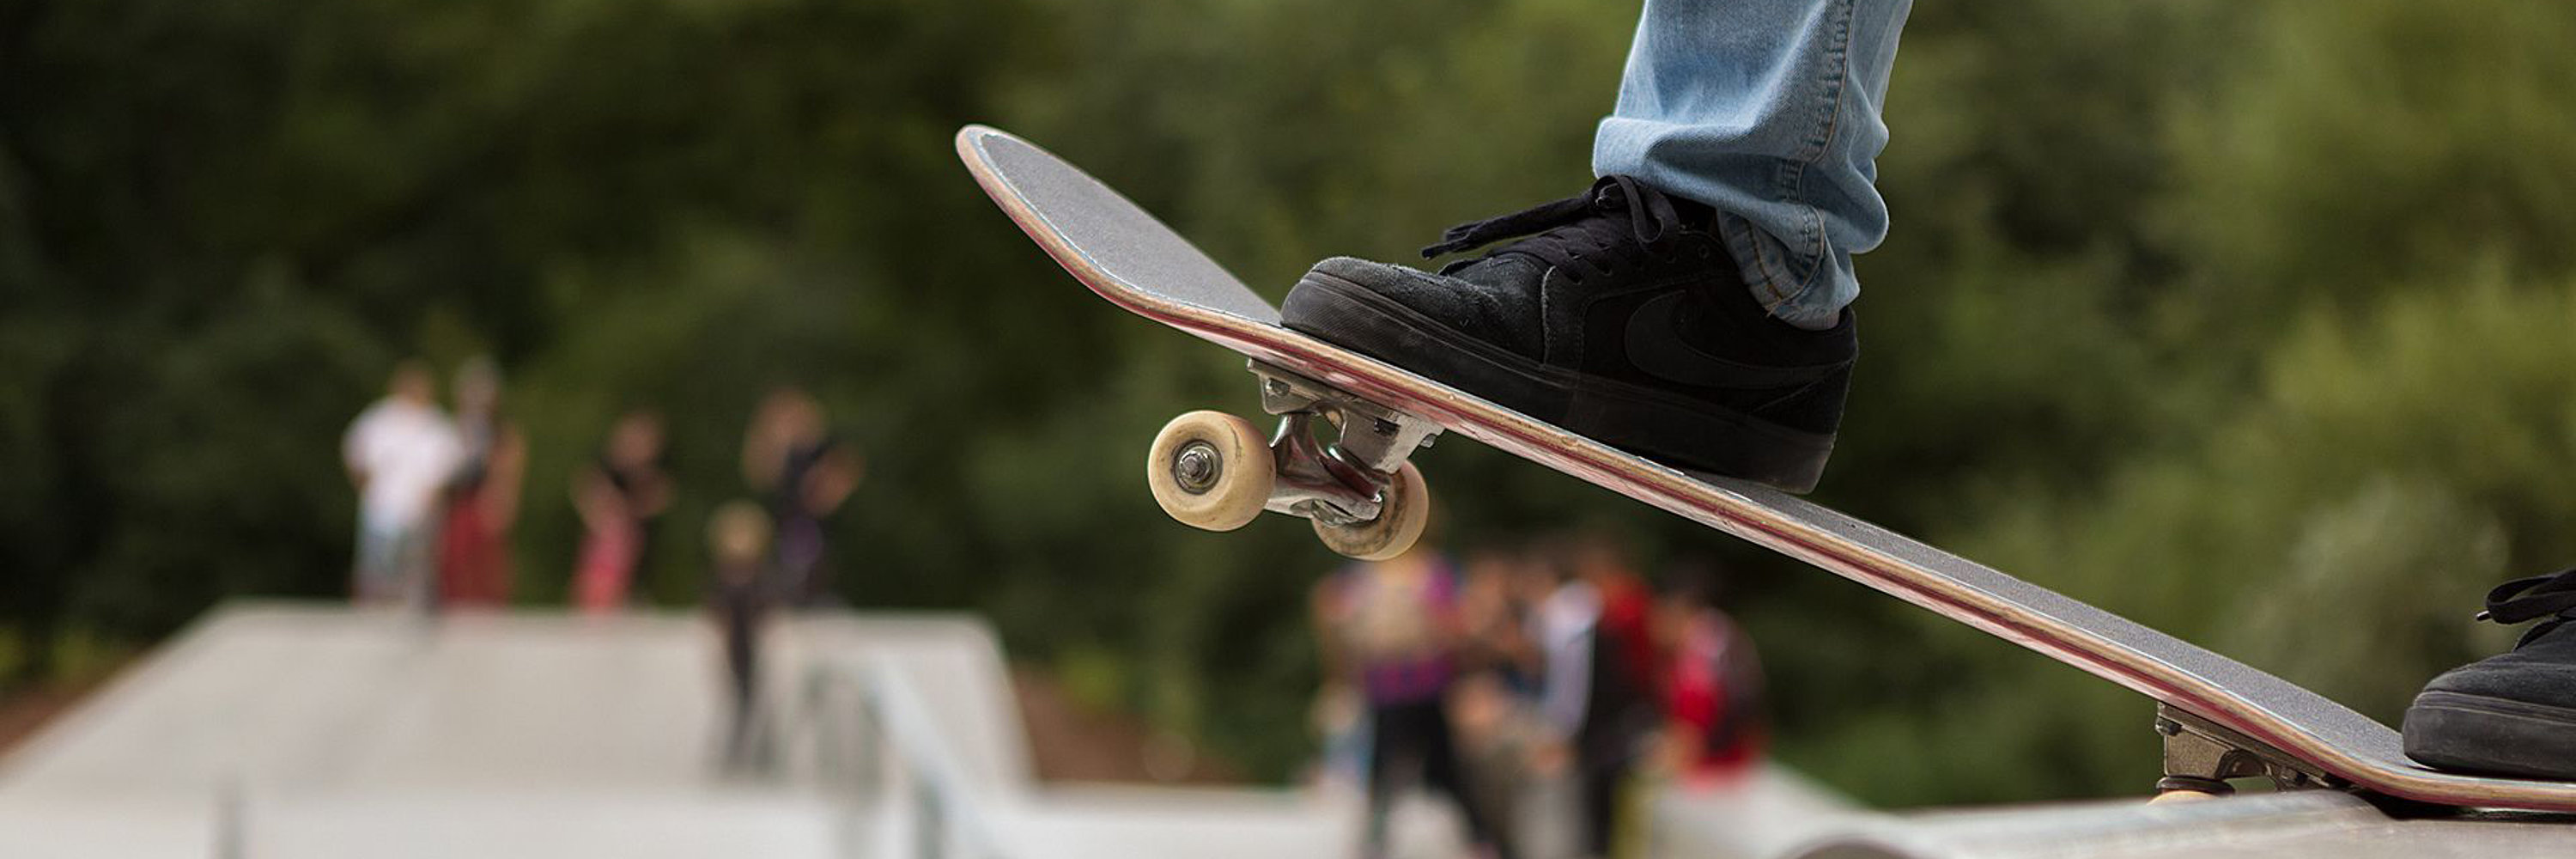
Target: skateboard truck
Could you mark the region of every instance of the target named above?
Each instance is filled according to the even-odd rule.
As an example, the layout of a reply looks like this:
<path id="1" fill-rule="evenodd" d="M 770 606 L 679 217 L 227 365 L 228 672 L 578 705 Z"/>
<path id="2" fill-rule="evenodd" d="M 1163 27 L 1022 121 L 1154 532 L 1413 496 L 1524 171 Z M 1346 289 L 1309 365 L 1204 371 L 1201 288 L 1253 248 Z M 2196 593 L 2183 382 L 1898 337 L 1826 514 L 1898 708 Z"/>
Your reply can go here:
<path id="1" fill-rule="evenodd" d="M 1431 445 L 1442 430 L 1438 425 L 1375 404 L 1276 366 L 1252 360 L 1247 368 L 1260 379 L 1263 411 L 1281 417 L 1270 446 L 1277 458 L 1278 480 L 1265 509 L 1344 526 L 1375 520 L 1381 512 L 1383 491 L 1413 450 Z M 1338 431 L 1335 444 L 1325 445 L 1314 436 L 1318 419 Z"/>
<path id="2" fill-rule="evenodd" d="M 2199 716 L 2161 702 L 2157 706 L 2154 729 L 2163 736 L 2164 776 L 2156 783 L 2159 795 L 2183 791 L 2220 795 L 2234 792 L 2227 779 L 2259 777 L 2269 778 L 2276 790 L 2344 788 L 2343 782 L 2260 741 Z"/>
<path id="3" fill-rule="evenodd" d="M 1309 377 L 1255 360 L 1248 367 L 1259 379 L 1264 411 L 1279 418 L 1276 429 L 1265 436 L 1248 421 L 1222 412 L 1190 412 L 1172 420 L 1158 435 L 1148 458 L 1148 482 L 1158 503 L 1179 522 L 1210 530 L 1233 530 L 1267 510 L 1309 519 L 1320 540 L 1339 553 L 1361 559 L 1388 559 L 1411 547 L 1427 521 L 1428 492 L 1418 470 L 1406 460 L 1413 450 L 1429 446 L 1443 429 L 1436 423 L 1379 405 Z M 1335 437 L 1328 443 L 1319 437 L 1328 426 Z"/>

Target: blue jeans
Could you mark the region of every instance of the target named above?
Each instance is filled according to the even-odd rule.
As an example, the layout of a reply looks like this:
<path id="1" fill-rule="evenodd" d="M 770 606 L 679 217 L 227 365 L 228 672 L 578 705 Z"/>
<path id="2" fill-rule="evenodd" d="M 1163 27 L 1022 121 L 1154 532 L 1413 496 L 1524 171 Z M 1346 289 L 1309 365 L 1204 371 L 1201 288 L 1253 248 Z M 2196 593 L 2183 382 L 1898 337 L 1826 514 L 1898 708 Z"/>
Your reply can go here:
<path id="1" fill-rule="evenodd" d="M 1758 301 L 1786 322 L 1810 328 L 1831 327 L 1858 293 L 1851 255 L 1876 247 L 1887 231 L 1886 205 L 1875 189 L 1875 158 L 1888 140 L 1880 109 L 1909 0 L 1647 0 L 1614 112 L 1598 128 L 1592 161 L 1596 175 L 1631 174 L 1670 194 L 1716 207 L 1716 228 L 1733 252 Z"/>
<path id="2" fill-rule="evenodd" d="M 417 523 L 398 525 L 361 523 L 357 539 L 357 557 L 353 572 L 353 601 L 361 605 L 427 609 L 433 590 L 433 580 L 436 574 L 434 553 L 435 531 L 427 525 Z"/>

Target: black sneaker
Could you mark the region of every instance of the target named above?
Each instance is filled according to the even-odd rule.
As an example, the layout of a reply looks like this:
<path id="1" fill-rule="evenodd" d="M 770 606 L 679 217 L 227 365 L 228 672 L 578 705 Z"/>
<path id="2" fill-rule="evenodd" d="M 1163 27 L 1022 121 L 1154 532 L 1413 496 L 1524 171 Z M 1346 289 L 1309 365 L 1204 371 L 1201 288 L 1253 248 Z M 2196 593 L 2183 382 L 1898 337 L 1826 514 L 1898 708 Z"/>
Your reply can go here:
<path id="1" fill-rule="evenodd" d="M 1670 197 L 1630 176 L 1603 177 L 1583 194 L 1506 216 L 1454 227 L 1424 257 L 1469 250 L 1498 240 L 1528 235 L 1479 257 L 1450 264 L 1438 273 L 1344 257 L 1325 259 L 1303 276 L 1282 305 L 1284 325 L 1402 366 L 1547 422 L 1676 467 L 1756 480 L 1798 493 L 1813 489 L 1831 452 L 1857 347 L 1853 314 L 1847 309 L 1832 329 L 1811 332 L 1773 318 L 1753 299 L 1722 239 L 1710 232 L 1712 209 Z"/>
<path id="2" fill-rule="evenodd" d="M 2498 775 L 2576 780 L 2576 622 L 2576 569 L 2513 581 L 2491 590 L 2479 618 L 2508 624 L 2548 617 L 2523 636 L 2512 650 L 2444 673 L 2429 683 L 2406 712 L 2403 728 L 2405 753 L 2416 761 L 2439 768 Z"/>

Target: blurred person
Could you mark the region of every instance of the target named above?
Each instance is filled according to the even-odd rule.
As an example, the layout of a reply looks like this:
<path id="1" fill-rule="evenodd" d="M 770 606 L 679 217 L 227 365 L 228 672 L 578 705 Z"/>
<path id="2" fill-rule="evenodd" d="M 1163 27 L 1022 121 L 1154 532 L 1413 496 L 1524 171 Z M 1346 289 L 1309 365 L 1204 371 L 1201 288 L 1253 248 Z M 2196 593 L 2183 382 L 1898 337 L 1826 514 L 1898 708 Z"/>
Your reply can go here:
<path id="1" fill-rule="evenodd" d="M 728 718 L 723 751 L 724 768 L 737 772 L 758 771 L 767 767 L 766 728 L 760 721 L 759 693 L 760 639 L 767 618 L 776 603 L 775 583 L 767 564 L 772 533 L 767 513 L 754 502 L 739 500 L 723 503 L 710 518 L 707 537 L 713 573 L 707 601 L 722 636 L 725 663 Z"/>
<path id="2" fill-rule="evenodd" d="M 1527 634 L 1526 606 L 1514 589 L 1522 557 L 1510 550 L 1489 547 L 1470 554 L 1460 578 L 1457 607 L 1460 631 L 1456 679 L 1445 701 L 1455 731 L 1467 801 L 1476 803 L 1483 818 L 1496 822 L 1494 836 L 1502 852 L 1527 855 L 1516 825 L 1519 796 L 1530 780 L 1531 760 L 1543 732 L 1535 733 L 1529 698 L 1537 687 L 1537 653 Z"/>
<path id="3" fill-rule="evenodd" d="M 1719 607 L 1720 579 L 1711 567 L 1691 565 L 1674 568 L 1657 603 L 1653 625 L 1658 645 L 1665 655 L 1660 688 L 1665 717 L 1662 759 L 1677 781 L 1686 785 L 1725 783 L 1742 777 L 1760 757 L 1767 737 L 1762 673 L 1751 640 Z"/>
<path id="4" fill-rule="evenodd" d="M 617 418 L 597 460 L 575 476 L 572 498 L 586 529 L 575 572 L 573 593 L 576 606 L 587 613 L 613 612 L 627 607 L 636 573 L 646 567 L 658 518 L 671 502 L 672 488 L 662 464 L 665 437 L 660 415 L 648 410 L 631 410 Z"/>
<path id="5" fill-rule="evenodd" d="M 1591 157 L 1596 181 L 1572 197 L 1453 228 L 1422 252 L 1426 259 L 1496 246 L 1432 272 L 1346 257 L 1325 258 L 1300 279 L 1282 303 L 1282 324 L 1395 363 L 1570 430 L 1675 466 L 1758 480 L 1803 493 L 1819 479 L 1838 429 L 1857 343 L 1850 304 L 1859 293 L 1851 256 L 1877 246 L 1887 231 L 1887 207 L 1875 187 L 1875 159 L 1888 139 L 1880 108 L 1910 0 L 1647 0 L 1614 108 L 1597 128 Z"/>
<path id="6" fill-rule="evenodd" d="M 1549 553 L 1557 580 L 1533 617 L 1544 658 L 1544 676 L 1540 709 L 1557 741 L 1570 756 L 1577 790 L 1579 843 L 1586 857 L 1613 856 L 1621 791 L 1642 754 L 1656 717 L 1648 693 L 1651 674 L 1651 644 L 1645 637 L 1643 605 L 1633 605 L 1643 591 L 1614 544 L 1601 537 L 1583 536 L 1558 542 Z"/>
<path id="7" fill-rule="evenodd" d="M 1310 781 L 1318 787 L 1333 792 L 1365 791 L 1372 741 L 1369 729 L 1369 711 L 1361 695 L 1350 684 L 1328 677 L 1319 687 L 1309 709 L 1310 726 L 1320 741 L 1321 751 Z"/>
<path id="8" fill-rule="evenodd" d="M 1386 561 L 1356 562 L 1334 575 L 1317 600 L 1317 628 L 1328 630 L 1326 652 L 1334 673 L 1354 678 L 1368 707 L 1372 747 L 1368 767 L 1367 815 L 1362 846 L 1364 857 L 1384 857 L 1387 843 L 1387 818 L 1397 792 L 1415 775 L 1425 786 L 1448 799 L 1459 812 L 1471 843 L 1498 851 L 1507 850 L 1479 804 L 1470 800 L 1462 780 L 1455 737 L 1443 700 L 1454 676 L 1459 634 L 1456 606 L 1456 577 L 1447 560 L 1420 544 L 1403 555 Z"/>
<path id="9" fill-rule="evenodd" d="M 1492 822 L 1498 855 L 1529 855 L 1522 838 L 1523 795 L 1537 778 L 1554 775 L 1562 766 L 1562 756 L 1548 754 L 1548 730 L 1525 696 L 1516 689 L 1504 671 L 1490 667 L 1465 673 L 1453 683 L 1446 703 L 1459 746 L 1465 795 L 1483 818 Z"/>
<path id="10" fill-rule="evenodd" d="M 799 605 L 824 605 L 836 599 L 828 568 L 827 523 L 858 484 L 862 463 L 858 455 L 832 433 L 821 404 L 808 392 L 790 387 L 773 390 L 760 404 L 746 433 L 743 451 L 743 470 L 750 487 L 766 496 L 775 529 L 775 559 L 784 597 Z"/>
<path id="11" fill-rule="evenodd" d="M 1490 548 L 1471 557 L 1466 567 L 1459 598 L 1463 661 L 1476 670 L 1489 671 L 1507 694 L 1534 696 L 1538 687 L 1538 650 L 1529 635 L 1529 611 L 1532 601 L 1521 584 L 1532 562 L 1519 552 Z"/>
<path id="12" fill-rule="evenodd" d="M 489 357 L 476 357 L 461 366 L 452 382 L 456 410 L 455 421 L 461 456 L 445 487 L 438 556 L 437 601 L 444 607 L 499 607 L 507 602 L 510 583 L 509 533 L 517 511 L 525 463 L 525 444 L 517 425 L 500 412 L 501 379 L 497 366 Z"/>
<path id="13" fill-rule="evenodd" d="M 1561 544 L 1569 554 L 1576 573 L 1593 587 L 1601 604 L 1600 631 L 1627 678 L 1635 681 L 1637 690 L 1650 690 L 1661 663 L 1651 627 L 1655 593 L 1629 559 L 1621 543 L 1604 532 L 1593 530 L 1579 532 Z"/>
<path id="14" fill-rule="evenodd" d="M 353 573 L 353 599 L 361 605 L 428 608 L 437 526 L 435 512 L 440 491 L 464 454 L 455 426 L 435 404 L 435 383 L 427 364 L 410 359 L 398 365 L 390 377 L 387 395 L 359 413 L 342 438 L 343 463 L 359 495 L 357 550 Z"/>
<path id="15" fill-rule="evenodd" d="M 1508 634 L 1518 639 L 1516 666 L 1516 690 L 1535 705 L 1544 698 L 1546 663 L 1542 608 L 1561 583 L 1560 566 L 1552 544 L 1540 543 L 1523 548 L 1506 575 L 1510 602 L 1517 614 L 1521 628 Z"/>
<path id="16" fill-rule="evenodd" d="M 1315 581 L 1308 593 L 1309 621 L 1323 674 L 1309 711 L 1310 723 L 1321 743 L 1321 756 L 1315 773 L 1317 786 L 1332 789 L 1348 787 L 1364 791 L 1371 757 L 1370 710 L 1354 676 L 1342 640 L 1340 596 L 1343 584 L 1340 576 L 1328 576 Z"/>

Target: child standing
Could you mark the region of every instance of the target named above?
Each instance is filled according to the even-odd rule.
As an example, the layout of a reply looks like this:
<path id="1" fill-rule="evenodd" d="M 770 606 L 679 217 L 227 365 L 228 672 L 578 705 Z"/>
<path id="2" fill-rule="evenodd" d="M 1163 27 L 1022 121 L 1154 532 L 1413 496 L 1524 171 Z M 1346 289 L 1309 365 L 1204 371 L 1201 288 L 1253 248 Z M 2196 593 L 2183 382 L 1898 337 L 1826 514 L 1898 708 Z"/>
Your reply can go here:
<path id="1" fill-rule="evenodd" d="M 738 500 L 721 505 L 710 518 L 708 537 L 714 572 L 709 597 L 710 609 L 720 629 L 726 666 L 728 719 L 724 743 L 724 767 L 732 772 L 758 771 L 766 766 L 766 732 L 760 723 L 758 701 L 759 643 L 764 622 L 776 598 L 766 563 L 772 531 L 766 511 L 753 502 Z"/>

